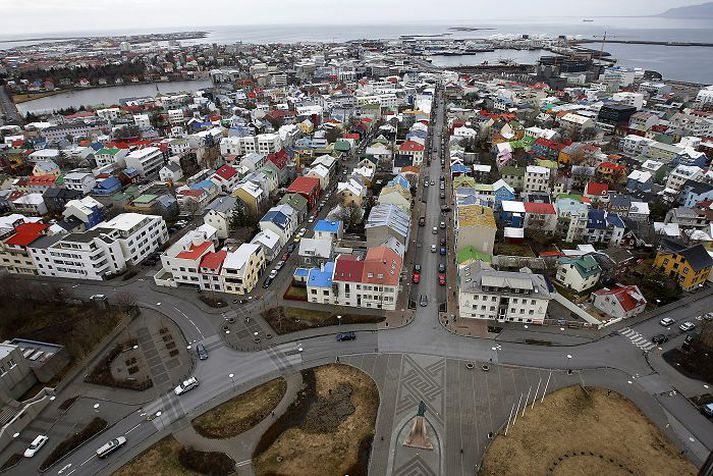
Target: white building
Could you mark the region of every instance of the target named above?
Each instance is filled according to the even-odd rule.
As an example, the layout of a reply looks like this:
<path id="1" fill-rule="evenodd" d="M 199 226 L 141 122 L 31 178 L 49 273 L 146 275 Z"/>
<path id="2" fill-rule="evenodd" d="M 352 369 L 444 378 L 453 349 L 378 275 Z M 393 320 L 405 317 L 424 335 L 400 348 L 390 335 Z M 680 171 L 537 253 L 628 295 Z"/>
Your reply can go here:
<path id="1" fill-rule="evenodd" d="M 166 224 L 161 216 L 133 213 L 123 213 L 110 220 L 99 224 L 94 227 L 107 233 L 116 232 L 116 238 L 120 243 L 122 252 L 127 263 L 133 265 L 140 263 L 150 254 L 155 251 L 169 239 Z"/>
<path id="2" fill-rule="evenodd" d="M 613 94 L 612 99 L 617 102 L 630 106 L 634 107 L 638 110 L 641 110 L 644 104 L 644 93 L 624 92 L 620 92 Z"/>
<path id="3" fill-rule="evenodd" d="M 126 167 L 131 167 L 139 171 L 142 176 L 146 176 L 159 171 L 164 163 L 164 155 L 159 148 L 153 147 L 148 147 L 136 150 L 128 154 L 125 158 Z"/>
<path id="4" fill-rule="evenodd" d="M 228 253 L 224 261 L 221 276 L 225 284 L 225 292 L 227 293 L 244 295 L 250 293 L 258 283 L 259 278 L 266 265 L 265 256 L 261 245 L 254 243 L 243 243 L 237 250 Z"/>
<path id="5" fill-rule="evenodd" d="M 545 319 L 549 302 L 553 297 L 544 277 L 524 269 L 520 272 L 509 272 L 497 271 L 488 267 L 485 263 L 477 261 L 469 265 L 461 267 L 459 271 L 459 306 L 461 318 L 466 318 L 529 323 L 542 323 Z"/>
<path id="6" fill-rule="evenodd" d="M 64 181 L 65 188 L 79 191 L 86 195 L 96 186 L 96 180 L 92 174 L 86 171 L 76 170 L 65 174 Z"/>
<path id="7" fill-rule="evenodd" d="M 548 193 L 550 190 L 550 169 L 542 166 L 533 166 L 531 165 L 526 167 L 526 170 L 524 178 L 524 193 Z"/>

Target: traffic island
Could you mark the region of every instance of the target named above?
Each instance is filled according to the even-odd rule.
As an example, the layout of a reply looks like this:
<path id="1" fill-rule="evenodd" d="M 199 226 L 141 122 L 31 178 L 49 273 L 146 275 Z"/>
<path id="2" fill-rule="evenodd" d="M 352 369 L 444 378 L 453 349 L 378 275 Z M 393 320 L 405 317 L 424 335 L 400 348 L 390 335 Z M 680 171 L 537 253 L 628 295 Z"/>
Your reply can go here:
<path id="1" fill-rule="evenodd" d="M 544 401 L 527 410 L 524 416 L 519 415 L 511 424 L 503 427 L 486 452 L 480 475 L 523 474 L 562 475 L 567 474 L 582 474 L 581 470 L 586 467 L 586 474 L 650 474 L 654 467 L 657 474 L 693 475 L 698 471 L 652 422 L 648 420 L 632 402 L 616 392 L 601 388 L 574 386 L 561 389 L 545 397 Z"/>
<path id="2" fill-rule="evenodd" d="M 309 329 L 323 327 L 353 324 L 378 323 L 385 320 L 385 315 L 357 314 L 346 313 L 342 314 L 325 311 L 293 307 L 278 307 L 266 310 L 263 314 L 263 317 L 277 334 L 282 335 Z"/>
<path id="3" fill-rule="evenodd" d="M 84 443 L 104 430 L 108 425 L 107 421 L 99 417 L 95 417 L 79 431 L 71 435 L 58 444 L 50 454 L 43 462 L 40 466 L 40 471 L 45 471 Z"/>
<path id="4" fill-rule="evenodd" d="M 197 474 L 209 474 L 217 476 L 227 475 L 235 472 L 235 462 L 226 454 L 219 452 L 203 452 L 181 445 L 174 437 L 169 435 L 152 446 L 114 473 L 114 476 L 191 476 Z"/>
<path id="5" fill-rule="evenodd" d="M 253 455 L 253 467 L 256 475 L 280 474 L 300 475 L 367 475 L 369 458 L 379 403 L 378 389 L 372 379 L 360 370 L 347 365 L 331 364 L 302 371 L 304 386 L 286 412 L 275 421 L 265 432 L 258 443 Z"/>
<path id="6" fill-rule="evenodd" d="M 280 377 L 258 386 L 212 409 L 193 420 L 192 425 L 198 434 L 204 437 L 214 439 L 224 439 L 234 437 L 252 428 L 271 414 L 283 398 L 287 389 L 287 383 L 285 379 Z"/>

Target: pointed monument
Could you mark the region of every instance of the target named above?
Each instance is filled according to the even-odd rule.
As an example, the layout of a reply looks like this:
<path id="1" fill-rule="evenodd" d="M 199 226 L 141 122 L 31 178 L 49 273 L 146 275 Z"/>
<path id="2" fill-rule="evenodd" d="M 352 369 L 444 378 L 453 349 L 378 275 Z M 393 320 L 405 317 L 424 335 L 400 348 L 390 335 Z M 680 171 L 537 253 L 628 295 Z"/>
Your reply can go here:
<path id="1" fill-rule="evenodd" d="M 427 427 L 425 417 L 426 405 L 422 400 L 419 404 L 417 415 L 414 420 L 410 431 L 406 439 L 403 444 L 404 446 L 428 450 L 433 450 L 434 447 L 428 436 Z"/>

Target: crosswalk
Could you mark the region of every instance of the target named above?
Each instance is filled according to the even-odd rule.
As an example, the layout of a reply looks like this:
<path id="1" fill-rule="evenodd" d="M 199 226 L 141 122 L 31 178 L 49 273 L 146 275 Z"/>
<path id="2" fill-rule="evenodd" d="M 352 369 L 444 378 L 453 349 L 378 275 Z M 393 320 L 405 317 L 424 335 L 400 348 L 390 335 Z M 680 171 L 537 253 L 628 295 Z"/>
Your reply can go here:
<path id="1" fill-rule="evenodd" d="M 657 346 L 644 337 L 638 332 L 626 326 L 617 332 L 630 340 L 632 344 L 646 352 L 650 351 Z"/>

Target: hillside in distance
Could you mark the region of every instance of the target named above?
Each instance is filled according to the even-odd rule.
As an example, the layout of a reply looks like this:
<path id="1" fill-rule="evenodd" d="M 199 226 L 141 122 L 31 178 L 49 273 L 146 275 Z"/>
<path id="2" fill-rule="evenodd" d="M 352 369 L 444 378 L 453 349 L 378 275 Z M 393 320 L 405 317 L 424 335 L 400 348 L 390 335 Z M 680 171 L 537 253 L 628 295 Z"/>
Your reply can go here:
<path id="1" fill-rule="evenodd" d="M 692 19 L 713 19 L 713 1 L 701 4 L 672 8 L 658 15 L 667 18 Z"/>

